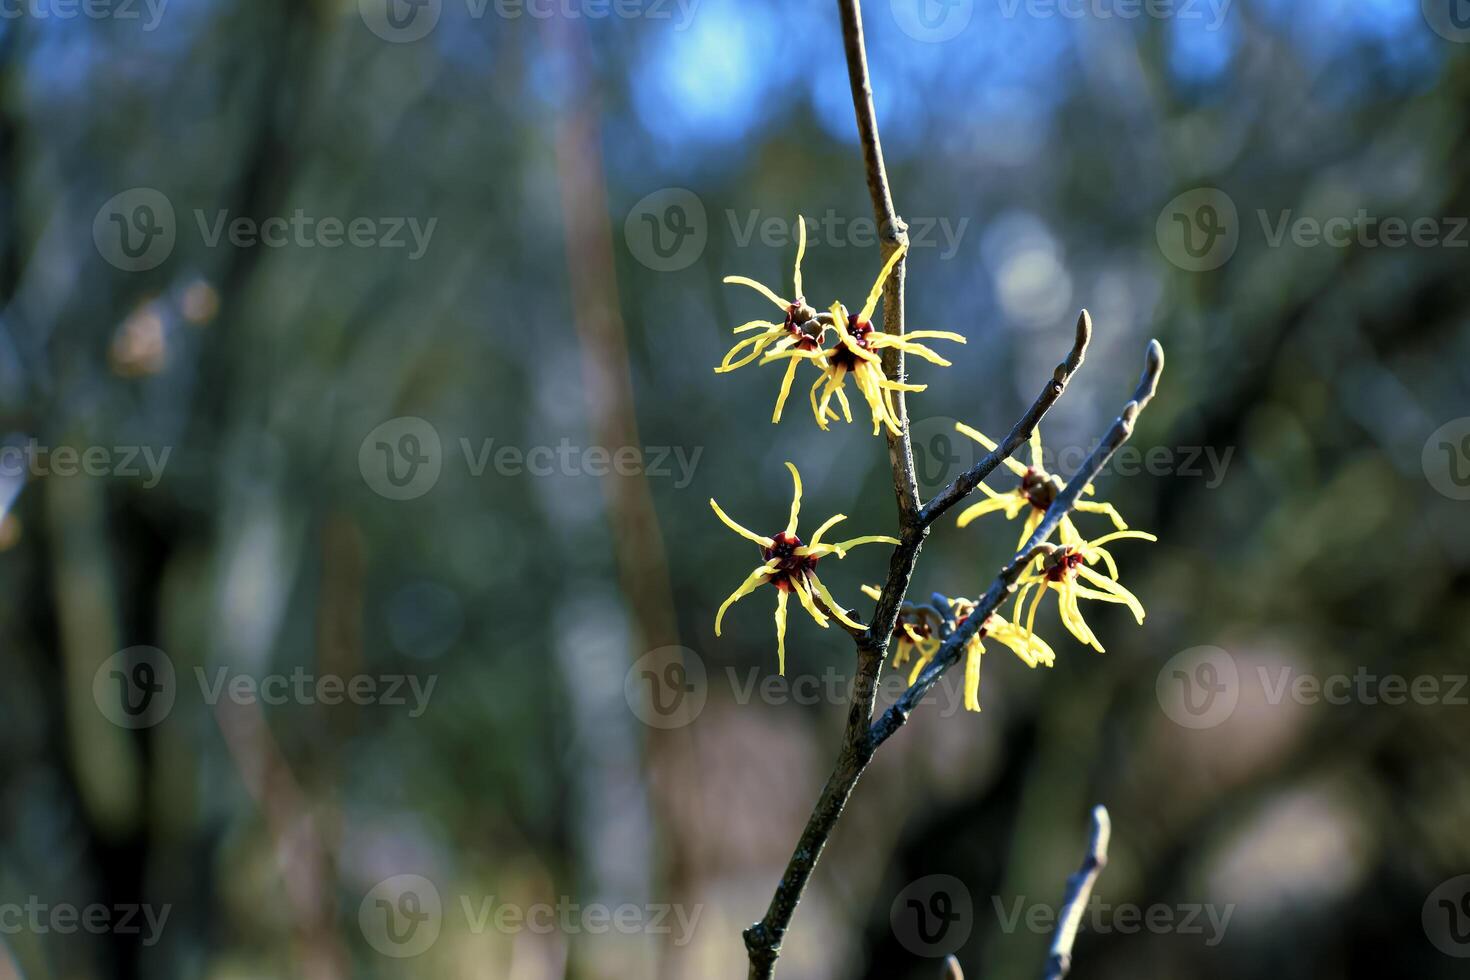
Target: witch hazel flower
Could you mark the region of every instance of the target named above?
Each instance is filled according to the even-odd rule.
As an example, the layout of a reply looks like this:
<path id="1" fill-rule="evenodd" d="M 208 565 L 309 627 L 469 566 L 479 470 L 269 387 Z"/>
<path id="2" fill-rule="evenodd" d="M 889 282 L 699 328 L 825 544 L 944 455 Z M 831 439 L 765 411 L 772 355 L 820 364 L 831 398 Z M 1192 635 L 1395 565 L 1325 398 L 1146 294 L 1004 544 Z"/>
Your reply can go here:
<path id="1" fill-rule="evenodd" d="M 1105 650 L 1081 615 L 1079 598 L 1126 605 L 1140 626 L 1145 620 L 1145 609 L 1135 595 L 1120 584 L 1117 564 L 1110 552 L 1101 546 L 1120 539 L 1138 539 L 1153 542 L 1158 540 L 1154 534 L 1136 530 L 1114 531 L 1091 541 L 1079 541 L 1053 548 L 1048 553 L 1038 556 L 1035 563 L 1020 578 L 1015 610 L 1018 623 L 1028 593 L 1035 592 L 1026 615 L 1025 628 L 1028 633 L 1032 631 L 1040 604 L 1049 590 L 1057 593 L 1062 623 L 1075 638 L 1100 652 Z M 1106 576 L 1090 566 L 1100 561 L 1107 570 Z"/>
<path id="2" fill-rule="evenodd" d="M 714 369 L 716 373 L 728 373 L 748 364 L 765 354 L 767 358 L 760 363 L 768 363 L 771 355 L 784 351 L 815 351 L 820 349 L 823 337 L 828 327 L 804 298 L 802 266 L 807 240 L 804 218 L 798 215 L 798 247 L 793 274 L 794 300 L 789 301 L 779 296 L 764 284 L 744 276 L 725 276 L 723 283 L 745 285 L 757 291 L 783 311 L 782 321 L 753 320 L 733 328 L 736 334 L 755 331 L 752 335 L 735 344 L 727 353 L 719 366 Z M 792 359 L 785 372 L 771 421 L 779 422 L 797 370 L 797 361 Z"/>
<path id="3" fill-rule="evenodd" d="M 784 530 L 774 535 L 756 534 L 730 518 L 712 497 L 709 503 L 719 519 L 733 531 L 759 546 L 762 561 L 721 605 L 715 618 L 715 634 L 720 637 L 724 613 L 736 602 L 765 585 L 773 585 L 778 590 L 775 616 L 779 673 L 784 674 L 788 596 L 795 594 L 801 605 L 819 626 L 827 628 L 832 617 L 854 630 L 863 630 L 866 626 L 853 620 L 817 576 L 816 567 L 821 558 L 832 554 L 842 560 L 850 548 L 869 543 L 900 544 L 897 538 L 881 535 L 864 536 L 833 543 L 822 543 L 822 536 L 847 516 L 840 514 L 833 516 L 818 527 L 807 544 L 796 533 L 802 493 L 801 478 L 796 466 L 788 461 L 786 465 L 791 472 L 794 488 L 788 522 Z"/>
<path id="4" fill-rule="evenodd" d="M 969 619 L 976 609 L 975 601 L 961 597 L 949 599 L 936 595 L 933 606 L 907 606 L 901 611 L 893 666 L 897 668 L 910 665 L 907 685 L 913 685 L 923 671 L 934 659 L 948 636 Z M 1055 654 L 1051 647 L 1037 635 L 993 612 L 965 645 L 964 707 L 967 711 L 980 712 L 979 692 L 982 658 L 985 652 L 985 639 L 991 639 L 1010 650 L 1029 668 L 1054 666 Z M 863 591 L 876 600 L 879 596 L 878 588 L 864 585 Z"/>
<path id="5" fill-rule="evenodd" d="M 1065 486 L 1061 479 L 1044 469 L 1041 435 L 1038 427 L 1032 430 L 1029 442 L 1031 461 L 1029 466 L 1009 457 L 1003 460 L 1004 465 L 1020 478 L 1020 483 L 1009 493 L 997 493 L 981 482 L 978 487 L 987 497 L 962 511 L 957 518 L 957 526 L 964 528 L 980 516 L 999 511 L 1012 520 L 1023 514 L 1025 518 L 1017 544 L 1018 548 L 1024 545 L 1040 523 L 1046 512 Z M 1107 516 L 1118 530 L 1126 530 L 1128 525 L 1114 506 L 1107 502 L 1078 500 L 1073 508 L 1078 512 Z M 1064 515 L 1058 528 L 1062 543 L 1076 543 L 1083 540 L 1070 516 Z M 993 452 L 998 445 L 983 433 L 963 423 L 956 423 L 957 430 Z M 1084 496 L 1095 495 L 1095 487 L 1089 482 L 1082 490 Z"/>
<path id="6" fill-rule="evenodd" d="M 830 405 L 835 396 L 846 422 L 852 422 L 851 409 L 844 388 L 850 376 L 869 407 L 875 436 L 886 426 L 891 433 L 898 435 L 901 427 L 892 392 L 922 392 L 928 387 L 888 378 L 883 368 L 881 351 L 893 347 L 947 368 L 950 362 L 919 341 L 925 339 L 943 339 L 965 344 L 963 335 L 948 331 L 917 331 L 896 335 L 877 330 L 871 322 L 886 281 L 907 251 L 907 245 L 901 245 L 894 251 L 876 279 L 862 308 L 856 313 L 851 313 L 838 301 L 829 309 L 832 326 L 838 337 L 837 343 L 829 349 L 815 349 L 792 345 L 785 349 L 768 351 L 761 363 L 783 358 L 811 360 L 822 372 L 809 390 L 809 399 L 817 425 L 826 431 L 828 421 L 839 417 Z"/>

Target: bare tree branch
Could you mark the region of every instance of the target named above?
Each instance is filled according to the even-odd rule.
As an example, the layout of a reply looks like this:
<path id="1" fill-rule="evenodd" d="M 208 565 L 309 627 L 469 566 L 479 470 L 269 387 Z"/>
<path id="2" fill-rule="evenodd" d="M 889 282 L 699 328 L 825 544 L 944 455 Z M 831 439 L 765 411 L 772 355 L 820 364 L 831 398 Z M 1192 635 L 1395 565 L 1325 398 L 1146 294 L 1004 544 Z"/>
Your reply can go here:
<path id="1" fill-rule="evenodd" d="M 1147 349 L 1143 372 L 1135 392 L 1083 465 L 1059 494 L 1026 544 L 1000 572 L 968 618 L 944 641 L 934 659 L 899 699 L 870 726 L 853 733 L 862 720 L 859 699 L 854 698 L 841 752 L 797 845 L 764 918 L 744 932 L 750 963 L 750 980 L 770 978 L 789 924 L 813 871 L 854 787 L 879 747 L 908 720 L 911 713 L 946 670 L 959 660 L 966 643 L 1015 588 L 1015 582 L 1030 562 L 1053 547 L 1045 542 L 1075 505 L 1084 487 L 1096 477 L 1111 456 L 1131 435 L 1138 415 L 1153 397 L 1164 365 L 1163 350 L 1156 340 Z M 859 642 L 860 650 L 884 656 L 916 559 L 922 532 L 906 528 L 902 544 L 896 548 L 889 583 L 899 582 L 889 615 L 884 613 L 882 605 L 866 635 Z"/>
<path id="2" fill-rule="evenodd" d="M 1018 577 L 1034 557 L 1052 547 L 1044 543 L 1076 501 L 1081 492 L 1131 432 L 1135 417 L 1152 396 L 1163 361 L 1162 350 L 1154 341 L 1138 391 L 1098 447 L 1051 506 L 1032 538 L 997 578 L 973 614 L 945 640 L 934 661 L 885 715 L 873 722 L 879 678 L 924 538 L 933 522 L 974 490 L 983 479 L 1024 443 L 1082 363 L 1091 334 L 1091 320 L 1084 309 L 1078 319 L 1073 347 L 1038 397 L 999 446 L 920 508 L 904 393 L 895 391 L 900 432 L 886 435 L 899 514 L 899 544 L 894 550 L 887 579 L 869 627 L 855 636 L 858 658 L 852 697 L 839 755 L 762 920 L 743 931 L 751 980 L 770 979 L 795 910 L 850 795 L 878 747 L 906 721 L 913 708 L 947 668 L 957 661 L 965 643 L 1012 590 Z M 872 95 L 858 0 L 838 0 L 849 78 L 870 195 L 883 244 L 884 261 L 907 243 L 907 227 L 896 213 L 884 165 Z M 884 284 L 884 330 L 899 335 L 904 334 L 904 288 L 907 262 L 900 260 Z M 895 347 L 883 351 L 884 373 L 893 380 L 905 380 L 904 354 Z"/>
<path id="3" fill-rule="evenodd" d="M 857 660 L 853 691 L 839 757 L 763 919 L 743 932 L 753 980 L 771 977 L 787 927 L 824 846 L 852 790 L 871 757 L 868 736 L 887 647 L 896 623 L 897 608 L 910 579 L 925 532 L 916 520 L 919 504 L 906 403 L 903 391 L 894 392 L 900 433 L 886 432 L 902 541 L 893 554 L 885 595 L 894 597 L 889 604 L 879 603 L 879 617 L 863 634 L 856 636 Z M 880 232 L 884 262 L 907 243 L 907 228 L 895 210 L 885 168 L 874 107 L 858 0 L 838 0 L 849 79 L 869 191 Z M 884 283 L 884 332 L 903 335 L 906 261 L 901 259 Z M 905 353 L 896 347 L 883 351 L 883 370 L 891 380 L 905 379 Z"/>
<path id="4" fill-rule="evenodd" d="M 1091 337 L 1092 325 L 1089 313 L 1084 308 L 1077 319 L 1073 347 L 1064 360 L 1058 364 L 1051 379 L 1036 400 L 997 448 L 935 495 L 920 511 L 919 524 L 927 527 L 972 492 L 986 476 L 1028 440 L 1036 425 L 1062 394 L 1071 377 L 1082 363 Z"/>
<path id="5" fill-rule="evenodd" d="M 873 726 L 870 735 L 874 750 L 908 720 L 909 715 L 943 674 L 959 660 L 967 642 L 1014 590 L 1016 581 L 1026 566 L 1048 547 L 1045 542 L 1075 505 L 1083 490 L 1098 474 L 1111 456 L 1131 435 L 1138 415 L 1154 395 L 1164 364 L 1163 348 L 1154 339 L 1147 349 L 1143 373 L 1133 396 L 1096 447 L 1051 505 L 1031 537 L 1017 554 L 999 573 L 966 621 L 943 643 L 933 660 L 913 683 Z"/>
<path id="6" fill-rule="evenodd" d="M 1042 980 L 1063 980 L 1070 971 L 1073 947 L 1094 885 L 1107 863 L 1111 828 L 1109 813 L 1103 805 L 1094 807 L 1091 836 L 1087 853 L 1078 872 L 1069 877 L 1062 908 L 1044 974 Z"/>
<path id="7" fill-rule="evenodd" d="M 916 555 L 928 527 L 953 506 L 962 501 L 992 472 L 1024 444 L 1037 424 L 1062 395 L 1071 377 L 1082 363 L 1091 337 L 1092 325 L 1089 313 L 1084 308 L 1077 319 L 1073 346 L 1033 403 L 1015 424 L 1001 443 L 922 507 L 913 526 L 902 529 L 902 542 L 896 549 L 890 565 L 890 573 L 880 597 L 869 631 L 869 640 L 881 638 L 886 645 L 893 634 L 908 585 Z"/>

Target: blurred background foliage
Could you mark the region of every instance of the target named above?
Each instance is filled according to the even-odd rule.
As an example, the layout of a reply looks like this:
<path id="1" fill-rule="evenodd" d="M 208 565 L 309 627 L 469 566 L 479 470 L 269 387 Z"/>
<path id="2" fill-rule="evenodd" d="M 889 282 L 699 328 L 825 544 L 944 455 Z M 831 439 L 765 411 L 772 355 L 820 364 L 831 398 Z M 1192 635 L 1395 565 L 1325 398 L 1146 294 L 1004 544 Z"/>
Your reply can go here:
<path id="1" fill-rule="evenodd" d="M 711 618 L 753 556 L 712 518 L 707 497 L 758 530 L 780 526 L 791 458 L 806 476 L 808 515 L 849 514 L 852 534 L 888 532 L 895 520 L 884 451 L 861 425 L 817 432 L 798 392 L 781 426 L 767 423 L 779 371 L 713 375 L 732 326 L 771 311 L 721 275 L 747 274 L 788 292 L 794 215 L 815 222 L 805 279 L 813 302 L 860 302 L 880 261 L 850 222 L 870 218 L 833 5 L 714 0 L 627 17 L 501 15 L 451 0 L 426 38 L 392 44 L 370 30 L 367 0 L 199 0 L 136 19 L 9 15 L 0 23 L 0 402 L 8 444 L 170 450 L 161 479 L 5 473 L 0 902 L 170 908 L 160 935 L 4 930 L 0 977 L 686 977 L 743 976 L 739 929 L 759 917 L 836 751 L 841 699 L 799 704 L 775 674 L 769 595 L 746 599 L 714 639 Z M 856 796 L 796 919 L 779 974 L 790 978 L 936 977 L 889 925 L 893 897 L 926 874 L 956 875 L 973 897 L 974 925 L 958 955 L 971 977 L 1036 975 L 1049 936 L 1004 922 L 1014 903 L 1054 906 L 1081 854 L 1089 805 L 1106 802 L 1116 826 L 1101 902 L 1234 909 L 1223 935 L 1088 930 L 1077 947 L 1081 977 L 1381 977 L 1461 975 L 1420 923 L 1429 892 L 1470 867 L 1465 704 L 1273 703 L 1262 676 L 1465 675 L 1470 556 L 1465 503 L 1436 490 L 1422 459 L 1431 432 L 1466 412 L 1470 284 L 1463 247 L 1270 244 L 1279 215 L 1470 216 L 1470 49 L 1439 35 L 1409 0 L 1240 0 L 1185 16 L 1120 18 L 979 0 L 956 37 L 932 44 L 901 29 L 904 1 L 869 3 L 866 15 L 878 113 L 899 213 L 934 228 L 909 261 L 909 324 L 965 333 L 952 369 L 910 368 L 931 389 L 911 401 L 925 485 L 931 492 L 971 458 L 948 434 L 957 419 L 1001 435 L 1066 350 L 1077 308 L 1091 309 L 1097 332 L 1087 363 L 1043 430 L 1058 452 L 1085 450 L 1131 391 L 1147 337 L 1163 340 L 1170 368 L 1133 444 L 1162 463 L 1102 479 L 1099 492 L 1161 542 L 1119 548 L 1125 580 L 1151 611 L 1142 629 L 1112 608 L 1090 614 L 1108 654 L 1085 651 L 1045 620 L 1060 659 L 1048 672 L 989 657 L 979 716 L 961 713 L 953 684 L 884 749 Z M 435 684 L 425 712 L 384 704 L 207 704 L 193 677 L 229 674 L 406 675 Z M 197 215 L 264 218 L 436 218 L 428 249 L 211 246 Z M 676 904 L 699 915 L 689 934 L 473 929 L 460 908 L 495 903 Z M 401 873 L 427 876 L 445 901 L 441 938 L 414 960 L 381 956 L 359 927 L 359 906 L 377 882 Z M 115 652 L 140 644 L 165 650 L 180 678 L 169 717 L 137 732 L 111 724 L 93 699 L 93 678 Z M 1227 649 L 1240 671 L 1239 706 L 1216 728 L 1181 728 L 1163 711 L 1155 684 L 1170 657 L 1201 644 Z M 1176 194 L 1219 187 L 1239 210 L 1239 248 L 1215 271 L 1181 270 L 1159 246 L 1155 222 Z M 93 240 L 94 217 L 115 194 L 139 186 L 161 191 L 177 213 L 177 245 L 155 269 L 122 271 Z M 400 502 L 374 492 L 358 453 L 374 427 L 402 415 L 426 419 L 442 440 L 442 475 L 428 493 Z M 1016 530 L 992 517 L 962 532 L 946 520 L 926 544 L 915 590 L 977 594 L 1006 555 Z M 473 468 L 469 447 L 671 447 L 695 464 L 598 477 L 582 462 L 545 477 Z M 643 725 L 634 661 L 672 645 L 704 667 L 708 701 L 688 726 Z M 639 261 L 639 202 L 666 188 L 687 188 L 703 208 L 704 245 L 679 269 Z M 848 677 L 850 640 L 793 618 L 787 681 Z M 872 547 L 823 573 L 850 603 L 887 565 Z M 786 237 L 745 234 L 769 218 Z"/>

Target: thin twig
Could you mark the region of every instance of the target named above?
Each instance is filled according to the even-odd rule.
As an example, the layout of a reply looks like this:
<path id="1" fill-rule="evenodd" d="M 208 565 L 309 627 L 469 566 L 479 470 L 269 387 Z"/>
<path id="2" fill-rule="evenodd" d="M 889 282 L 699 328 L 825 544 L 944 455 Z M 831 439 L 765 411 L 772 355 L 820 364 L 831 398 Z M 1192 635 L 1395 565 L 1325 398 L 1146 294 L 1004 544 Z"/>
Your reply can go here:
<path id="1" fill-rule="evenodd" d="M 932 661 L 914 682 L 871 728 L 870 739 L 875 749 L 907 721 L 910 714 L 944 673 L 959 660 L 967 642 L 1014 590 L 1016 580 L 1076 503 L 1086 485 L 1096 477 L 1111 456 L 1131 436 L 1137 416 L 1153 397 L 1164 363 L 1163 349 L 1155 339 L 1148 347 L 1142 376 L 1133 396 L 1094 450 L 1054 500 L 1031 537 L 1013 559 L 1003 568 L 967 619 L 942 645 Z"/>
<path id="2" fill-rule="evenodd" d="M 1093 888 L 1107 862 L 1111 828 L 1109 815 L 1104 805 L 1094 807 L 1091 836 L 1087 853 L 1078 871 L 1069 877 L 1063 904 L 1044 974 L 1042 980 L 1063 980 L 1070 971 L 1073 947 Z"/>
<path id="3" fill-rule="evenodd" d="M 923 532 L 948 510 L 965 499 L 992 472 L 1025 443 L 1040 420 L 1061 397 L 1071 377 L 1083 362 L 1091 337 L 1092 325 L 1089 313 L 1085 309 L 1080 312 L 1076 325 L 1073 346 L 1033 403 L 1013 426 L 1004 440 L 922 507 L 916 519 L 916 526 L 907 530 L 890 563 L 890 574 L 879 599 L 869 632 L 870 640 L 882 638 L 886 645 L 895 630 L 900 609 L 908 586 L 914 559 L 923 539 Z"/>
<path id="4" fill-rule="evenodd" d="M 1057 365 L 1052 378 L 1032 405 L 998 446 L 939 492 L 921 508 L 919 519 L 920 524 L 927 527 L 971 493 L 985 477 L 1028 440 L 1036 425 L 1063 393 L 1068 382 L 1083 361 L 1091 337 L 1092 325 L 1089 313 L 1085 309 L 1080 312 L 1076 325 L 1073 347 L 1063 361 Z"/>
<path id="5" fill-rule="evenodd" d="M 1076 501 L 1081 490 L 1131 432 L 1135 416 L 1152 395 L 1162 363 L 1162 352 L 1155 341 L 1138 392 L 1073 481 L 1056 499 L 1030 541 L 1000 576 L 970 618 L 946 638 L 935 660 L 895 706 L 873 722 L 879 678 L 924 538 L 935 520 L 969 493 L 1022 443 L 1057 399 L 1083 359 L 1092 328 L 1085 310 L 1078 320 L 1073 348 L 1036 401 L 1011 430 L 1005 441 L 922 508 L 919 503 L 904 393 L 895 391 L 900 434 L 887 436 L 899 517 L 899 544 L 894 550 L 887 579 L 868 630 L 856 635 L 858 659 L 851 703 L 839 755 L 762 920 L 744 931 L 751 980 L 769 980 L 795 910 L 850 795 L 879 745 L 905 722 L 914 705 L 958 656 L 967 640 L 1014 587 L 1015 580 Z M 884 261 L 907 242 L 907 228 L 896 213 L 884 165 L 873 101 L 858 0 L 838 0 L 850 84 L 870 194 L 883 243 Z M 884 331 L 903 334 L 906 262 L 899 261 L 884 285 Z M 884 351 L 884 371 L 890 379 L 905 380 L 905 365 L 902 351 L 892 347 Z"/>
<path id="6" fill-rule="evenodd" d="M 909 719 L 910 714 L 947 669 L 957 662 L 968 640 L 1014 589 L 1014 583 L 1029 563 L 1052 547 L 1045 542 L 1076 503 L 1084 486 L 1095 478 L 1110 457 L 1131 435 L 1138 415 L 1153 397 L 1165 362 L 1161 346 L 1154 340 L 1149 346 L 1141 379 L 1132 397 L 1092 453 L 1054 501 L 1026 546 L 1004 567 L 969 617 L 944 641 L 934 659 L 909 688 L 877 721 L 854 737 L 854 727 L 860 717 L 855 698 L 839 758 L 811 814 L 764 918 L 744 932 L 750 964 L 750 980 L 769 979 L 794 913 L 814 869 L 855 786 L 878 748 Z M 860 646 L 885 653 L 917 556 L 919 538 L 909 531 L 895 551 L 889 586 L 899 582 L 886 624 L 882 605 Z"/>
<path id="7" fill-rule="evenodd" d="M 852 790 L 871 758 L 868 733 L 874 714 L 880 677 L 899 607 L 911 576 L 925 532 L 917 522 L 919 500 L 904 392 L 894 392 L 900 434 L 886 433 L 899 519 L 901 544 L 895 549 L 884 594 L 892 600 L 878 605 L 881 618 L 856 637 L 857 661 L 849 713 L 838 758 L 763 919 L 744 931 L 752 980 L 771 978 L 787 928 L 812 872 Z M 882 242 L 882 253 L 885 263 L 895 250 L 907 245 L 907 228 L 895 210 L 885 168 L 874 107 L 858 0 L 838 0 L 850 84 L 869 191 Z M 884 330 L 898 335 L 904 334 L 904 286 L 907 262 L 900 260 L 884 284 Z M 895 347 L 883 352 L 883 368 L 890 380 L 905 379 L 905 354 Z"/>

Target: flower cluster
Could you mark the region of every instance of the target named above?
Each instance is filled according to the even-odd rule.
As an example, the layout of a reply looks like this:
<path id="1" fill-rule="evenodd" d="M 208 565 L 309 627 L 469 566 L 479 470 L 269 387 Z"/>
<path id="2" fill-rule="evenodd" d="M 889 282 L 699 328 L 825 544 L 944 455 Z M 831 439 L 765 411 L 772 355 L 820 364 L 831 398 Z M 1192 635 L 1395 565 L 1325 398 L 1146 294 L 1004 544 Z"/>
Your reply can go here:
<path id="1" fill-rule="evenodd" d="M 907 244 L 898 246 L 882 269 L 860 311 L 851 314 L 839 301 L 820 314 L 805 300 L 801 266 L 807 243 L 804 218 L 798 217 L 798 248 L 793 276 L 794 300 L 786 300 L 761 283 L 743 276 L 725 276 L 724 283 L 749 286 L 776 305 L 783 313 L 782 321 L 754 320 L 733 328 L 735 333 L 755 332 L 732 347 L 715 371 L 726 374 L 759 359 L 761 364 L 787 361 L 771 422 L 779 422 L 800 362 L 812 363 L 818 373 L 809 390 L 810 407 L 818 426 L 824 430 L 839 416 L 832 406 L 834 397 L 845 421 L 852 422 L 851 407 L 845 389 L 849 376 L 869 408 L 875 436 L 885 428 L 896 436 L 900 430 L 899 415 L 894 406 L 893 392 L 922 392 L 928 387 L 889 378 L 884 370 L 881 352 L 892 347 L 945 367 L 951 363 L 919 340 L 942 339 L 965 344 L 965 337 L 949 331 L 916 331 L 897 335 L 877 330 L 871 322 L 885 283 L 907 251 Z"/>
<path id="2" fill-rule="evenodd" d="M 1076 512 L 1106 516 L 1117 530 L 1090 541 L 1084 539 L 1069 514 L 1061 517 L 1058 527 L 1061 546 L 1037 558 L 1021 573 L 1014 621 L 1020 624 L 1022 605 L 1029 594 L 1033 594 L 1022 631 L 1032 635 L 1040 602 L 1048 591 L 1057 591 L 1062 624 L 1078 641 L 1100 651 L 1104 649 L 1081 615 L 1078 599 L 1084 598 L 1126 605 L 1141 626 L 1146 613 L 1137 598 L 1118 582 L 1119 573 L 1115 558 L 1102 546 L 1121 539 L 1157 540 L 1153 534 L 1130 529 L 1114 505 L 1099 501 L 1078 500 L 1073 507 Z M 1016 548 L 1025 546 L 1065 486 L 1060 478 L 1044 469 L 1042 443 L 1039 428 L 1032 431 L 1029 441 L 1031 461 L 1029 466 L 1007 457 L 1003 463 L 1021 479 L 1009 493 L 997 493 L 982 483 L 978 487 L 987 497 L 961 512 L 956 523 L 964 528 L 981 515 L 1000 511 L 1009 521 L 1025 515 Z M 993 451 L 997 444 L 978 430 L 959 422 L 956 429 Z M 1089 483 L 1083 487 L 1082 496 L 1095 496 L 1095 488 Z M 1107 575 L 1090 567 L 1101 560 Z"/>
<path id="3" fill-rule="evenodd" d="M 898 642 L 893 663 L 895 668 L 911 664 L 907 682 L 911 686 L 939 652 L 944 640 L 969 619 L 976 607 L 976 602 L 965 598 L 950 599 L 936 594 L 933 605 L 904 605 L 900 610 Z M 966 710 L 980 712 L 979 693 L 981 659 L 985 650 L 984 640 L 989 638 L 1009 649 L 1030 668 L 1053 665 L 1056 656 L 1050 646 L 1033 632 L 1008 621 L 998 613 L 992 613 L 966 643 L 964 702 Z M 876 600 L 880 594 L 875 586 L 863 586 L 863 592 Z"/>
<path id="4" fill-rule="evenodd" d="M 812 365 L 818 372 L 807 393 L 812 413 L 821 430 L 840 417 L 853 421 L 846 383 L 849 377 L 869 408 L 874 434 L 902 432 L 903 415 L 895 403 L 894 392 L 920 392 L 926 386 L 887 376 L 882 353 L 893 348 L 945 367 L 950 363 L 920 341 L 937 338 L 964 343 L 963 336 L 941 330 L 893 334 L 877 330 L 871 322 L 886 282 L 907 248 L 897 247 L 884 265 L 861 308 L 853 314 L 839 301 L 820 312 L 805 299 L 801 267 L 807 244 L 805 221 L 798 219 L 799 239 L 790 301 L 755 280 L 731 275 L 724 282 L 749 286 L 782 310 L 781 320 L 754 320 L 736 327 L 735 334 L 750 333 L 731 348 L 715 371 L 724 374 L 753 363 L 785 362 L 785 371 L 771 421 L 778 423 L 801 363 Z M 1106 518 L 1115 530 L 1087 540 L 1069 514 L 1057 519 L 1059 545 L 1041 545 L 1015 578 L 1016 604 L 1010 619 L 993 610 L 965 641 L 965 707 L 978 712 L 981 664 L 988 640 L 1008 649 L 1030 668 L 1054 665 L 1053 648 L 1036 633 L 1036 618 L 1046 593 L 1056 592 L 1062 626 L 1080 642 L 1100 651 L 1104 649 L 1081 614 L 1080 599 L 1125 605 L 1141 625 L 1145 611 L 1137 598 L 1119 582 L 1118 564 L 1106 546 L 1123 539 L 1156 540 L 1152 534 L 1130 529 L 1114 505 L 1090 498 L 1072 502 L 1074 512 Z M 721 522 L 759 548 L 760 561 L 720 606 L 715 618 L 715 635 L 720 635 L 725 613 L 734 603 L 765 585 L 775 587 L 778 666 L 784 675 L 788 598 L 793 594 L 817 625 L 826 628 L 834 618 L 856 633 L 868 629 L 832 596 L 815 571 L 820 560 L 830 555 L 845 559 L 848 550 L 866 543 L 901 544 L 896 537 L 873 535 L 826 543 L 822 537 L 846 516 L 838 514 L 821 524 L 806 543 L 796 533 L 803 487 L 796 465 L 787 462 L 795 488 L 785 529 L 773 535 L 759 535 L 731 519 L 713 498 L 709 502 Z M 1045 468 L 1040 432 L 1034 428 L 1029 438 L 1030 464 L 1006 458 L 1003 465 L 1020 480 L 1010 491 L 998 492 L 980 483 L 984 497 L 958 514 L 958 526 L 966 527 L 985 514 L 1000 513 L 1008 520 L 1022 519 L 1017 549 L 1028 547 L 1067 485 Z M 936 659 L 950 637 L 978 612 L 977 600 L 936 595 L 931 604 L 904 603 L 898 613 L 894 667 L 908 667 L 911 686 Z M 978 430 L 959 422 L 956 429 L 993 452 L 998 444 Z M 875 586 L 862 586 L 874 601 L 882 596 Z M 1095 488 L 1087 483 L 1079 496 L 1095 498 Z"/>

